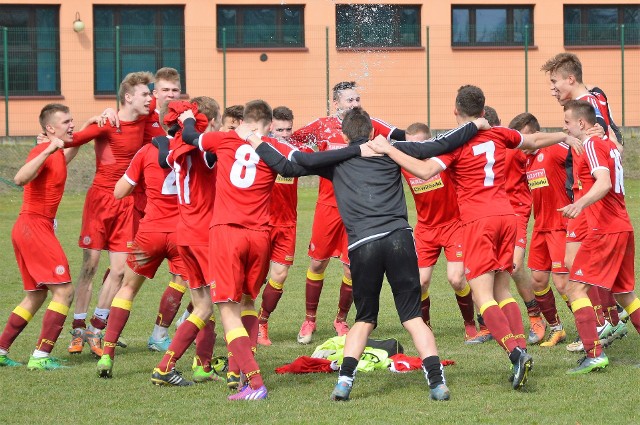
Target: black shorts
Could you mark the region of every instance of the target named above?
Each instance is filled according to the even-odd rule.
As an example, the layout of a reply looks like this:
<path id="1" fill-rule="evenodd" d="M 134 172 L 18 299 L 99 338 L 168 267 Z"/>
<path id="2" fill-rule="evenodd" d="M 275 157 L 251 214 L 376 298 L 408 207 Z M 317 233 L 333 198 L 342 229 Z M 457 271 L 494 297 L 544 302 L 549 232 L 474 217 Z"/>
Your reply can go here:
<path id="1" fill-rule="evenodd" d="M 353 298 L 357 313 L 355 321 L 377 324 L 381 288 L 385 273 L 391 287 L 396 307 L 401 323 L 417 317 L 421 317 L 421 291 L 417 258 L 412 231 L 408 229 L 401 229 L 393 232 L 382 238 L 361 245 L 349 252 L 351 267 Z"/>

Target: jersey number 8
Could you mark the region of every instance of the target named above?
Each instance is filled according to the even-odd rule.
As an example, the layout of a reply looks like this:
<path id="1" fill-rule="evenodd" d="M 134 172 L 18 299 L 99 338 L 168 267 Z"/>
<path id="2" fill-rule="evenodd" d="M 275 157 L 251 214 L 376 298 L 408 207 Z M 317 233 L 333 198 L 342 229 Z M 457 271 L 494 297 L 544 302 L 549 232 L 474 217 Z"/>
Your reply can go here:
<path id="1" fill-rule="evenodd" d="M 236 160 L 231 167 L 230 176 L 230 180 L 233 185 L 239 188 L 248 188 L 254 183 L 257 171 L 256 165 L 260 159 L 258 155 L 250 145 L 241 145 L 236 151 L 235 156 Z"/>

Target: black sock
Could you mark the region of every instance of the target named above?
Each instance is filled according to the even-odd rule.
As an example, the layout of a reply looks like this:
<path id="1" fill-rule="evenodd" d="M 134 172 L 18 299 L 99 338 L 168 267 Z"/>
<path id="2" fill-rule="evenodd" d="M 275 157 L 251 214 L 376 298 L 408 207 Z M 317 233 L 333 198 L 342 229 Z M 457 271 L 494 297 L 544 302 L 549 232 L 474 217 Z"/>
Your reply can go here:
<path id="1" fill-rule="evenodd" d="M 480 326 L 485 326 L 484 320 L 481 314 L 477 314 L 477 321 Z"/>
<path id="2" fill-rule="evenodd" d="M 434 389 L 439 385 L 445 382 L 442 366 L 438 355 L 434 356 L 429 356 L 422 360 L 423 369 L 425 373 L 430 389 Z"/>
<path id="3" fill-rule="evenodd" d="M 532 301 L 526 302 L 525 301 L 525 305 L 528 309 L 529 308 L 537 307 L 538 305 L 537 301 L 534 299 L 530 300 Z"/>
<path id="4" fill-rule="evenodd" d="M 512 364 L 515 364 L 519 358 L 522 352 L 522 350 L 518 347 L 517 347 L 509 354 L 509 358 Z"/>
<path id="5" fill-rule="evenodd" d="M 339 376 L 346 376 L 351 378 L 355 377 L 356 370 L 358 363 L 358 359 L 351 357 L 344 357 L 344 358 L 339 371 Z"/>

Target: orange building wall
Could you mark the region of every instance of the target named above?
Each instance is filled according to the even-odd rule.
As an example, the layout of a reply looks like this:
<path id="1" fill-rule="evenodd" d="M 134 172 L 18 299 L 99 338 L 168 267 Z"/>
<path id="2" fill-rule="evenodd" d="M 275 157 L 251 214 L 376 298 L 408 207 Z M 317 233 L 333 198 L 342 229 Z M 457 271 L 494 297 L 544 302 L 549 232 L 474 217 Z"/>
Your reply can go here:
<path id="1" fill-rule="evenodd" d="M 264 51 L 270 58 L 264 63 L 258 59 L 263 51 L 227 52 L 226 105 L 243 103 L 250 99 L 263 98 L 273 106 L 285 104 L 294 110 L 296 127 L 326 113 L 326 51 L 325 30 L 329 26 L 329 86 L 343 80 L 356 80 L 361 87 L 363 105 L 371 114 L 400 127 L 405 127 L 415 121 L 430 121 L 432 127 L 438 129 L 449 128 L 455 125 L 452 113 L 456 89 L 463 84 L 476 84 L 484 89 L 488 104 L 496 108 L 505 124 L 515 115 L 525 110 L 525 66 L 523 49 L 452 49 L 450 42 L 451 2 L 422 2 L 422 49 L 400 51 L 338 51 L 335 46 L 335 4 L 372 3 L 367 1 L 287 0 L 285 4 L 305 4 L 305 51 Z M 60 4 L 60 61 L 62 98 L 10 99 L 10 135 L 32 135 L 38 131 L 36 115 L 45 103 L 57 101 L 70 105 L 78 124 L 108 106 L 115 107 L 115 99 L 96 99 L 93 93 L 93 3 L 82 0 L 38 1 L 42 4 Z M 563 4 L 607 4 L 606 0 L 554 1 L 483 1 L 482 4 L 535 4 L 534 15 L 535 45 L 530 48 L 528 62 L 529 112 L 535 113 L 544 127 L 561 127 L 560 109 L 549 90 L 548 79 L 538 68 L 549 58 L 563 50 Z M 185 4 L 185 65 L 187 92 L 190 96 L 210 95 L 223 104 L 223 54 L 216 48 L 216 3 L 209 0 L 192 0 L 185 2 L 158 0 L 151 3 L 159 5 Z M 583 63 L 585 83 L 598 85 L 608 93 L 617 122 L 621 121 L 622 102 L 621 79 L 621 54 L 619 48 L 581 49 L 569 50 L 579 55 Z M 640 126 L 640 48 L 626 48 L 625 53 L 625 125 Z M 217 4 L 281 4 L 281 1 L 252 0 L 248 1 L 221 1 Z M 82 33 L 75 33 L 71 28 L 77 11 L 87 27 Z M 427 86 L 426 26 L 429 26 L 430 90 Z M 4 103 L 0 101 L 0 136 L 5 134 L 4 119 Z M 126 1 L 103 0 L 99 4 L 126 4 Z M 419 4 L 415 1 L 396 0 L 392 4 Z M 453 4 L 481 4 L 477 1 L 460 0 Z M 615 4 L 637 4 L 638 1 L 616 0 Z M 29 1 L 14 0 L 12 4 L 34 4 Z M 147 6 L 152 2 L 130 2 Z M 430 91 L 430 108 L 427 104 L 427 95 Z"/>

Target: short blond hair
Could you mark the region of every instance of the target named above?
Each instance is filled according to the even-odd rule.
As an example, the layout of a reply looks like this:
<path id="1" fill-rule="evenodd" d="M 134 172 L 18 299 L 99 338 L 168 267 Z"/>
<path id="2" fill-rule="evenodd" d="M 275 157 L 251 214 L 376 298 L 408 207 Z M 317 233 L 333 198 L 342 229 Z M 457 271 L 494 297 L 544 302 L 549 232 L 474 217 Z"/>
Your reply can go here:
<path id="1" fill-rule="evenodd" d="M 144 71 L 140 71 L 127 74 L 120 84 L 118 95 L 120 99 L 120 104 L 124 106 L 125 100 L 125 94 L 133 94 L 136 86 L 141 84 L 148 85 L 154 81 L 154 77 L 150 72 Z"/>
<path id="2" fill-rule="evenodd" d="M 162 80 L 168 81 L 180 84 L 180 75 L 178 71 L 174 68 L 168 67 L 164 67 L 157 70 L 155 74 L 155 81 Z"/>
<path id="3" fill-rule="evenodd" d="M 582 65 L 577 55 L 570 53 L 560 53 L 547 61 L 541 68 L 541 70 L 550 73 L 560 73 L 565 78 L 573 74 L 577 83 L 582 84 Z"/>
<path id="4" fill-rule="evenodd" d="M 220 107 L 217 101 L 211 97 L 203 96 L 194 97 L 191 101 L 196 104 L 198 108 L 198 112 L 204 114 L 210 122 L 211 121 L 216 120 L 220 114 Z"/>

